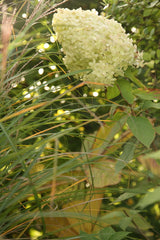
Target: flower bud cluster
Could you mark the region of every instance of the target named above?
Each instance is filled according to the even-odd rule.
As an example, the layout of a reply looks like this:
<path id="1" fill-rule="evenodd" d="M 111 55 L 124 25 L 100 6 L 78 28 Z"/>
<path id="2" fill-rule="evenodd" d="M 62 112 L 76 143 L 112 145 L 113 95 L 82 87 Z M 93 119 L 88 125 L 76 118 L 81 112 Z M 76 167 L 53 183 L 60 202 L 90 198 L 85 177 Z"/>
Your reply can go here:
<path id="1" fill-rule="evenodd" d="M 113 19 L 108 19 L 103 16 L 99 16 L 95 10 L 83 10 L 80 8 L 75 10 L 71 10 L 64 8 L 66 9 L 58 9 L 53 18 L 53 28 L 57 36 L 58 41 L 62 46 L 65 55 L 64 59 L 64 63 L 69 71 L 75 71 L 79 70 L 90 69 L 90 71 L 81 73 L 77 75 L 81 80 L 91 85 L 100 84 L 96 87 L 107 86 L 112 86 L 115 81 L 117 76 L 123 76 L 124 72 L 128 67 L 130 65 L 141 66 L 142 60 L 141 61 L 142 56 L 138 53 L 136 45 L 134 45 L 132 39 L 130 39 L 123 28 L 120 23 L 119 23 Z"/>

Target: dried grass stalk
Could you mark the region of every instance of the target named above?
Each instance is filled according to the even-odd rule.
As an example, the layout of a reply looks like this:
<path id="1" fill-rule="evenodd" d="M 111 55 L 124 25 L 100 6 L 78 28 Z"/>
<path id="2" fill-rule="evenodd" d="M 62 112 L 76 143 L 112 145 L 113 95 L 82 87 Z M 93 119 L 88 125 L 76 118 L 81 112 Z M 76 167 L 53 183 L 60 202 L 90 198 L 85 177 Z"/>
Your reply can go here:
<path id="1" fill-rule="evenodd" d="M 3 5 L 2 8 L 2 19 L 1 32 L 2 50 L 2 55 L 1 72 L 1 84 L 0 82 L 1 87 L 3 86 L 3 82 L 5 75 L 7 63 L 7 58 L 8 48 L 10 40 L 10 39 L 12 32 L 14 22 L 14 18 L 16 10 L 16 8 L 13 12 L 11 16 L 7 16 L 7 5 Z"/>

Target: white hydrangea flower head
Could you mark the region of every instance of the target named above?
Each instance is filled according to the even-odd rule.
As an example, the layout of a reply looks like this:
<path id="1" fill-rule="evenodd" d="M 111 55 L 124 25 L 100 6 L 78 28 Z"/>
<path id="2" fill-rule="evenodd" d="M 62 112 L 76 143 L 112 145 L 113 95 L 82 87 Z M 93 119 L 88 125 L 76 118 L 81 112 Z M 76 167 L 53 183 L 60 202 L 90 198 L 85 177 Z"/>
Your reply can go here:
<path id="1" fill-rule="evenodd" d="M 123 76 L 124 72 L 128 67 L 129 65 L 133 65 L 140 66 L 142 61 L 141 62 L 142 56 L 138 53 L 136 45 L 133 44 L 132 39 L 130 39 L 123 28 L 120 23 L 112 19 L 108 19 L 103 16 L 98 15 L 97 11 L 93 10 L 82 10 L 81 8 L 74 10 L 66 9 L 57 9 L 57 13 L 54 14 L 53 21 L 53 28 L 56 34 L 57 39 L 62 46 L 65 55 L 64 59 L 64 63 L 69 71 L 75 71 L 79 70 L 90 69 L 91 71 L 81 73 L 76 76 L 86 83 L 90 82 L 89 83 L 95 87 L 95 83 L 100 84 L 96 87 L 112 86 L 115 81 L 117 76 Z"/>

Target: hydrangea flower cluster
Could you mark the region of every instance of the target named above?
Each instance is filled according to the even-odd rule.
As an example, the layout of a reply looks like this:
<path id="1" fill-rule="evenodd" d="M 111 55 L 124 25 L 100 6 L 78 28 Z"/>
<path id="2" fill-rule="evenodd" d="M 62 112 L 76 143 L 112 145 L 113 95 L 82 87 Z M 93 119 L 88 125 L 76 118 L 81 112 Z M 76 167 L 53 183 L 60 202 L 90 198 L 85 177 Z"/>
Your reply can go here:
<path id="1" fill-rule="evenodd" d="M 74 10 L 66 9 L 57 9 L 57 13 L 53 16 L 53 28 L 57 36 L 57 39 L 62 46 L 65 55 L 64 59 L 64 63 L 69 71 L 74 71 L 87 69 L 91 69 L 91 71 L 81 73 L 76 76 L 90 85 L 95 83 L 99 84 L 98 88 L 106 86 L 112 86 L 116 79 L 117 75 L 123 76 L 124 72 L 128 67 L 130 65 L 140 66 L 142 62 L 141 60 L 142 56 L 138 53 L 136 45 L 134 45 L 132 39 L 130 39 L 123 28 L 120 23 L 112 19 L 108 19 L 103 16 L 99 16 L 96 10 L 82 10 L 81 8 Z"/>

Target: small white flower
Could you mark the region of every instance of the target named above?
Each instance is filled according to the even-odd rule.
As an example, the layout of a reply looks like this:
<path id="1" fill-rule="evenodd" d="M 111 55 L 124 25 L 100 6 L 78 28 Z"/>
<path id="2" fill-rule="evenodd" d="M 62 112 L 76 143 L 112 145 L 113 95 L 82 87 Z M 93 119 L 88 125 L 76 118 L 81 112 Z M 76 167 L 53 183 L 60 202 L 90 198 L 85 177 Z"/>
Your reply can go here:
<path id="1" fill-rule="evenodd" d="M 41 67 L 38 71 L 39 75 L 42 75 L 44 73 L 44 69 L 42 68 Z"/>
<path id="2" fill-rule="evenodd" d="M 49 44 L 47 43 L 45 43 L 44 46 L 45 49 L 49 48 Z"/>

